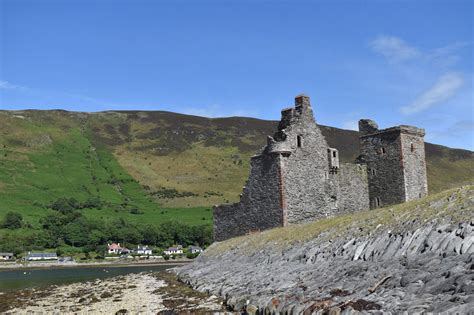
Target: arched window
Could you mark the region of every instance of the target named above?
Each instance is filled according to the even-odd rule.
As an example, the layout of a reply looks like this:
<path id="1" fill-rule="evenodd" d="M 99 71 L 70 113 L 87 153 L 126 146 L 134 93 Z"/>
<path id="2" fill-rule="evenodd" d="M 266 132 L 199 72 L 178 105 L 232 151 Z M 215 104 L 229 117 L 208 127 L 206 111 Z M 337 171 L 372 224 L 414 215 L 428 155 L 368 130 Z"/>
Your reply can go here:
<path id="1" fill-rule="evenodd" d="M 302 137 L 303 136 L 299 135 L 297 137 L 297 147 L 302 147 Z"/>
<path id="2" fill-rule="evenodd" d="M 415 152 L 414 151 L 415 148 L 413 143 L 412 142 L 410 148 L 411 152 Z"/>

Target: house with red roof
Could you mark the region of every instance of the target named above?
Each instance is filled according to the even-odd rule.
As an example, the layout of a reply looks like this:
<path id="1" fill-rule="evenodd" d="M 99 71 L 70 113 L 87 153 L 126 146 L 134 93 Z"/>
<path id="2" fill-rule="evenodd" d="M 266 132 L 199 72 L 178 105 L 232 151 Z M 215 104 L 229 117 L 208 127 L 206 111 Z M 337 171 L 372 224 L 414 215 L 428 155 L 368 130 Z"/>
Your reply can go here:
<path id="1" fill-rule="evenodd" d="M 110 243 L 112 244 L 107 244 L 108 246 L 108 254 L 121 254 L 123 249 L 120 245 L 120 243 Z"/>

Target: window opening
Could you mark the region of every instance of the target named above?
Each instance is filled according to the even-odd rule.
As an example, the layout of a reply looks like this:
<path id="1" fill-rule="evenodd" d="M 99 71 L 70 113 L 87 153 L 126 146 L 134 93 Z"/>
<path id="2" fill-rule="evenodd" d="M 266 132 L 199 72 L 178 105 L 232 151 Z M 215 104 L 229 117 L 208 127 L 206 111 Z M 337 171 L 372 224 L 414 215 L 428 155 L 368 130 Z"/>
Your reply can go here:
<path id="1" fill-rule="evenodd" d="M 302 138 L 299 134 L 297 137 L 297 145 L 298 147 L 302 147 Z"/>

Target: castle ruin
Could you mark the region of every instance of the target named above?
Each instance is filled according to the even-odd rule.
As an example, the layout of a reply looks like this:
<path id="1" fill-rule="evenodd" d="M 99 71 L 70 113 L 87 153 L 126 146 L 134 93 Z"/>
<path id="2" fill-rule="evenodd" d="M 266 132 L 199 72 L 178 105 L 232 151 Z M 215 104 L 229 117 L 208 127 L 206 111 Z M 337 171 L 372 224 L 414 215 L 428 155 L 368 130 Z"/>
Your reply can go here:
<path id="1" fill-rule="evenodd" d="M 329 147 L 314 118 L 309 96 L 300 95 L 295 98 L 295 107 L 284 109 L 276 134 L 268 137 L 266 146 L 256 155 L 251 158 L 249 179 L 243 189 L 239 203 L 222 205 L 214 207 L 214 237 L 217 242 L 233 237 L 271 228 L 312 221 L 329 216 L 399 203 L 427 196 L 427 184 L 424 139 L 424 130 L 410 126 L 401 126 L 384 129 L 379 129 L 376 123 L 370 120 L 359 120 L 360 142 L 360 154 L 355 163 L 340 164 L 338 150 Z"/>

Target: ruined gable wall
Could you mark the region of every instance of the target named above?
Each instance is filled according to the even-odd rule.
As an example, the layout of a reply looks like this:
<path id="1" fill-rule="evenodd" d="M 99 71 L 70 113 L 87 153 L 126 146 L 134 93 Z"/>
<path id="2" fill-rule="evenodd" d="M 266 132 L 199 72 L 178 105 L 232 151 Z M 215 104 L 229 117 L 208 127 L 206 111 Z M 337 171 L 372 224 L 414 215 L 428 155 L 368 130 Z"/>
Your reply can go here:
<path id="1" fill-rule="evenodd" d="M 318 218 L 326 216 L 330 214 L 330 201 L 327 192 L 327 178 L 329 171 L 327 150 L 328 146 L 324 137 L 314 120 L 312 111 L 310 107 L 305 107 L 301 112 L 295 121 L 285 129 L 287 137 L 286 140 L 288 146 L 292 152 L 285 162 L 284 175 L 285 191 L 287 203 L 288 223 L 298 223 L 312 221 Z M 301 147 L 298 147 L 298 136 L 301 136 Z"/>
<path id="2" fill-rule="evenodd" d="M 404 178 L 406 194 L 406 201 L 420 198 L 425 196 L 428 194 L 428 190 L 426 169 L 425 152 L 424 141 L 423 136 L 411 134 L 403 133 L 401 135 L 402 154 L 404 169 Z"/>
<path id="3" fill-rule="evenodd" d="M 252 158 L 251 165 L 250 175 L 242 195 L 240 202 L 235 204 L 218 206 L 214 208 L 214 240 L 219 241 L 233 237 L 246 234 L 252 231 L 258 231 L 283 225 L 283 216 L 282 203 L 280 189 L 280 174 L 281 156 L 277 154 L 262 154 Z"/>

